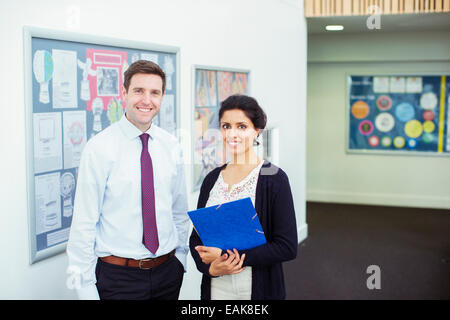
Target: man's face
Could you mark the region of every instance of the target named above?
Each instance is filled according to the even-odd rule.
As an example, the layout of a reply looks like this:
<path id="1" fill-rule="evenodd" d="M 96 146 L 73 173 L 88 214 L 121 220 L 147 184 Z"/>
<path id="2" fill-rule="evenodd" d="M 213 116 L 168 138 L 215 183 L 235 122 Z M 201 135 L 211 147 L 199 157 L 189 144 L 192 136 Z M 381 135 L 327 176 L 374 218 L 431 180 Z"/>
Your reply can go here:
<path id="1" fill-rule="evenodd" d="M 157 115 L 160 109 L 161 103 L 164 95 L 162 91 L 162 79 L 159 75 L 151 74 L 138 73 L 132 76 L 127 93 L 125 87 L 122 87 L 123 94 L 126 105 L 126 115 L 127 119 L 143 132 L 147 131 L 152 123 L 152 119 Z"/>

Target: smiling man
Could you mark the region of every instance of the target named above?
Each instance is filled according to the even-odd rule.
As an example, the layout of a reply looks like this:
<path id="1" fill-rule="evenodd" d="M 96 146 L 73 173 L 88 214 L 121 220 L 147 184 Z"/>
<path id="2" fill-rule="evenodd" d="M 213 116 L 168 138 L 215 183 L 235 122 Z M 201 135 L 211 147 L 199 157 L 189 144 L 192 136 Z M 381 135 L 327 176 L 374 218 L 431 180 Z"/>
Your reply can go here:
<path id="1" fill-rule="evenodd" d="M 138 73 L 133 76 L 132 81 L 126 77 L 124 85 L 122 89 L 126 104 L 126 118 L 134 125 L 143 132 L 147 131 L 152 123 L 152 119 L 156 116 L 159 111 L 163 97 L 164 83 L 160 75 L 153 74 Z"/>
<path id="2" fill-rule="evenodd" d="M 187 248 L 186 243 L 189 227 L 187 212 L 187 199 L 184 169 L 181 148 L 176 138 L 151 122 L 159 112 L 165 91 L 165 74 L 156 63 L 140 60 L 130 65 L 125 74 L 122 91 L 126 105 L 125 116 L 89 140 L 84 149 L 79 168 L 73 218 L 67 250 L 71 273 L 77 271 L 79 285 L 77 289 L 80 299 L 161 299 L 174 300 L 178 299 L 186 263 Z"/>

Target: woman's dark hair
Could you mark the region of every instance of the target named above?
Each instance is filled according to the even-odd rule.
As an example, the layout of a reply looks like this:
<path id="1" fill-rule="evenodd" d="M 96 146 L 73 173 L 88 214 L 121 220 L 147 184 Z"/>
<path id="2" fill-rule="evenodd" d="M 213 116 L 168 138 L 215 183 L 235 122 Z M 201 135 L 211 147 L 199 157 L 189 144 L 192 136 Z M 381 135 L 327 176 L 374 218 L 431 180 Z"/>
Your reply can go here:
<path id="1" fill-rule="evenodd" d="M 263 130 L 265 128 L 267 120 L 267 116 L 256 100 L 249 96 L 236 94 L 230 96 L 222 102 L 219 112 L 219 123 L 225 111 L 238 109 L 243 111 L 247 117 L 251 120 L 255 129 L 259 129 Z M 255 145 L 259 145 L 259 142 L 255 140 Z"/>
<path id="2" fill-rule="evenodd" d="M 258 103 L 255 99 L 249 96 L 236 94 L 230 96 L 222 102 L 219 112 L 219 122 L 222 117 L 225 111 L 237 109 L 242 110 L 245 114 L 252 122 L 256 130 L 257 129 L 264 129 L 267 121 L 267 117 L 265 113 Z"/>

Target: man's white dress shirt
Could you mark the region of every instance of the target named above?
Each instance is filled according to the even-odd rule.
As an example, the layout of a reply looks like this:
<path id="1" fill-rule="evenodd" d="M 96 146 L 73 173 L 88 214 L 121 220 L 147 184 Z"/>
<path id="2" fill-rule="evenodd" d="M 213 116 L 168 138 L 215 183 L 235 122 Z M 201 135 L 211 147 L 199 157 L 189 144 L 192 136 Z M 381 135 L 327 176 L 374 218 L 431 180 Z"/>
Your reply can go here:
<path id="1" fill-rule="evenodd" d="M 141 175 L 140 160 L 142 145 L 139 135 L 143 133 L 124 116 L 119 121 L 113 124 L 88 141 L 83 151 L 79 168 L 74 207 L 74 211 L 67 251 L 70 271 L 79 270 L 81 287 L 76 289 L 80 299 L 98 299 L 95 270 L 98 257 L 102 257 L 112 255 L 125 258 L 140 259 L 157 257 L 168 253 L 176 249 L 175 255 L 186 268 L 186 256 L 188 251 L 187 240 L 190 225 L 187 213 L 188 207 L 183 158 L 181 147 L 175 137 L 153 124 L 147 132 L 150 136 L 148 143 L 148 150 L 152 159 L 154 174 L 155 202 L 159 247 L 154 256 L 143 244 L 143 229 L 141 199 Z"/>

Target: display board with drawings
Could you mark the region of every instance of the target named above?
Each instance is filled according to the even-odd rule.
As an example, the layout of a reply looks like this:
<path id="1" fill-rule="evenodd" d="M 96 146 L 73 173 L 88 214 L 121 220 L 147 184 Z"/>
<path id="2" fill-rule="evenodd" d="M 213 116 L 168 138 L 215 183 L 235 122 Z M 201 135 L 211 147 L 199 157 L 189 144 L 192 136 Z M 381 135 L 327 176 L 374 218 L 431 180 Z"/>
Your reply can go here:
<path id="1" fill-rule="evenodd" d="M 219 127 L 219 121 L 218 114 L 221 102 L 233 94 L 249 94 L 249 70 L 195 65 L 193 68 L 193 97 L 194 112 L 193 119 L 193 168 L 192 185 L 194 190 L 200 189 L 201 184 L 206 175 L 213 169 L 225 163 L 225 156 L 223 152 L 222 138 Z"/>
<path id="2" fill-rule="evenodd" d="M 178 89 L 179 48 L 173 47 L 99 37 L 36 28 L 24 27 L 26 116 L 28 201 L 29 219 L 30 259 L 32 263 L 58 253 L 64 251 L 68 240 L 73 211 L 74 196 L 77 183 L 77 172 L 83 148 L 88 140 L 123 116 L 125 107 L 122 91 L 124 72 L 132 62 L 141 59 L 150 60 L 157 63 L 166 72 L 166 90 L 160 112 L 152 122 L 174 135 L 178 125 Z"/>
<path id="3" fill-rule="evenodd" d="M 348 79 L 347 114 L 347 152 L 354 153 L 383 153 L 413 155 L 450 155 L 450 80 L 448 75 L 380 75 L 372 76 L 350 75 Z"/>

